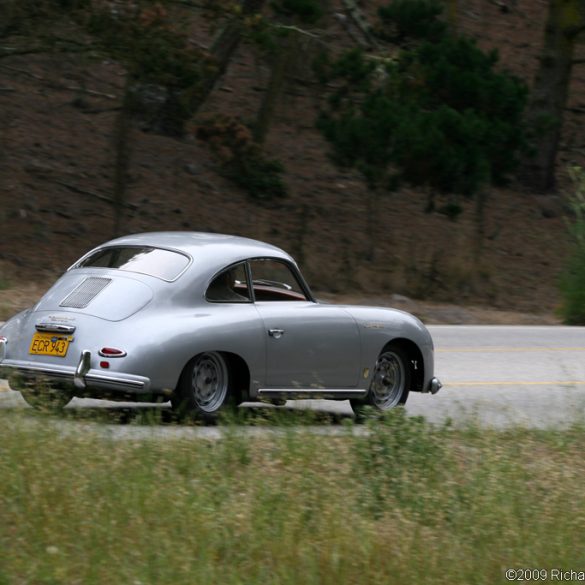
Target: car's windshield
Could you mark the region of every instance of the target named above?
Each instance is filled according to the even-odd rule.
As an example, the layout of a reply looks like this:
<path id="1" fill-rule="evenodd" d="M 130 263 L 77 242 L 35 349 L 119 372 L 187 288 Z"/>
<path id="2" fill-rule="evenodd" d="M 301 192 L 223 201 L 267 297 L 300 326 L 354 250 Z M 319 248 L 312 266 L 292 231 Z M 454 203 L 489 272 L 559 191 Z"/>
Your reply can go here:
<path id="1" fill-rule="evenodd" d="M 114 246 L 97 250 L 75 265 L 75 268 L 95 267 L 110 268 L 149 275 L 168 281 L 175 280 L 189 264 L 189 257 L 181 253 L 173 251 L 151 247 L 127 246 Z"/>

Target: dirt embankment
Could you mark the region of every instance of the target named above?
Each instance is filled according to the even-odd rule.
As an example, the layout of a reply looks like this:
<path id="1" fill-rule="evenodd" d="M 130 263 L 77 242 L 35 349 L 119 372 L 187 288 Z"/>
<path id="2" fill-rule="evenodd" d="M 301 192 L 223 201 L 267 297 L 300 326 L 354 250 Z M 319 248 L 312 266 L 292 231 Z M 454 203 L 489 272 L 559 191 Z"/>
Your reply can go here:
<path id="1" fill-rule="evenodd" d="M 285 165 L 289 197 L 269 205 L 259 205 L 218 173 L 217 163 L 206 146 L 190 135 L 180 141 L 146 132 L 138 124 L 132 131 L 130 184 L 123 231 L 190 230 L 233 233 L 271 242 L 294 254 L 318 297 L 323 291 L 379 304 L 404 306 L 431 322 L 481 322 L 504 319 L 530 322 L 542 313 L 552 315 L 559 302 L 557 280 L 566 258 L 568 242 L 562 197 L 546 197 L 522 191 L 518 185 L 490 192 L 485 216 L 483 250 L 479 261 L 476 256 L 477 225 L 473 202 L 465 202 L 463 215 L 456 223 L 439 214 L 424 214 L 428 194 L 410 188 L 381 196 L 374 203 L 359 172 L 339 169 L 332 163 L 328 144 L 314 126 L 324 98 L 322 89 L 314 80 L 301 84 L 292 79 L 281 101 L 266 144 L 267 151 Z M 113 186 L 113 131 L 125 76 L 119 64 L 109 61 L 89 62 L 72 55 L 30 54 L 1 60 L 0 71 L 0 283 L 50 282 L 87 249 L 112 237 L 113 208 L 108 202 Z M 481 47 L 500 51 L 501 64 L 530 83 L 538 61 L 546 6 L 545 0 L 497 3 L 478 0 L 458 2 L 458 27 L 476 37 Z M 206 106 L 206 111 L 239 116 L 253 121 L 268 79 L 268 66 L 251 46 L 243 46 Z M 575 68 L 559 163 L 560 187 L 567 186 L 563 169 L 570 162 L 585 163 L 585 67 Z M 20 286 L 0 293 L 0 310 L 4 315 L 29 302 L 37 285 Z M 333 49 L 348 47 L 352 41 L 338 19 L 331 18 L 318 34 Z M 341 0 L 330 2 L 332 12 L 344 12 Z M 367 6 L 371 19 L 381 1 Z M 404 296 L 418 301 L 396 301 Z"/>

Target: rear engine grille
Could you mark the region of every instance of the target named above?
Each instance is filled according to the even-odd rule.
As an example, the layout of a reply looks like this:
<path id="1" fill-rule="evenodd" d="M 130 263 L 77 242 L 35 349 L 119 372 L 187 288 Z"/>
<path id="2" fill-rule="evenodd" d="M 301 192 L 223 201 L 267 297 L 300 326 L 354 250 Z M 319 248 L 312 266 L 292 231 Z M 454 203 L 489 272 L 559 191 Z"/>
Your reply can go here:
<path id="1" fill-rule="evenodd" d="M 94 277 L 89 277 L 78 285 L 60 304 L 61 307 L 78 308 L 85 308 L 112 280 L 108 278 Z"/>

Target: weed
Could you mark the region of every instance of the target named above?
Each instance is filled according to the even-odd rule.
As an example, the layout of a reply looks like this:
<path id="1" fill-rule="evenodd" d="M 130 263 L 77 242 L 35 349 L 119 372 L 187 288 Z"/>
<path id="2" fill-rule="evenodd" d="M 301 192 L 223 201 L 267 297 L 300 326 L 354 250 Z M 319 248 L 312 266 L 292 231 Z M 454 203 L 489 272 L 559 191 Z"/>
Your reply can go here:
<path id="1" fill-rule="evenodd" d="M 270 432 L 242 427 L 240 419 L 217 425 L 223 439 L 120 440 L 89 432 L 81 422 L 0 411 L 0 545 L 3 555 L 0 571 L 1 585 L 25 583 L 137 583 L 162 585 L 268 583 L 282 584 L 441 583 L 492 584 L 503 580 L 503 567 L 532 566 L 579 568 L 582 563 L 582 527 L 585 523 L 584 467 L 581 460 L 585 442 L 582 424 L 565 431 L 458 429 L 435 428 L 422 418 L 408 417 L 402 408 L 337 436 L 313 433 L 311 425 L 289 426 L 282 413 L 270 421 Z"/>

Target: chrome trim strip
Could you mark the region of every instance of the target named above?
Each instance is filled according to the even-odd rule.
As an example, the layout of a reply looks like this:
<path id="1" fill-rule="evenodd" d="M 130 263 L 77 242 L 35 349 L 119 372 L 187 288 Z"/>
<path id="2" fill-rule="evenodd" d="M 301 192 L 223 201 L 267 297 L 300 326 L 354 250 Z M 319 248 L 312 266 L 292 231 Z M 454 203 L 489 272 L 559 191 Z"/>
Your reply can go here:
<path id="1" fill-rule="evenodd" d="M 23 362 L 22 365 L 15 363 L 10 363 L 12 360 L 7 360 L 3 365 L 3 367 L 18 370 L 25 372 L 44 374 L 57 377 L 67 377 L 71 378 L 73 375 L 71 368 L 53 368 L 45 366 L 38 366 Z"/>
<path id="2" fill-rule="evenodd" d="M 145 382 L 137 380 L 130 380 L 122 378 L 103 376 L 95 374 L 88 374 L 86 377 L 86 381 L 93 381 L 126 386 L 137 388 L 145 388 Z"/>
<path id="3" fill-rule="evenodd" d="M 271 397 L 297 396 L 321 398 L 330 397 L 346 399 L 351 398 L 359 398 L 364 397 L 367 393 L 368 389 L 337 389 L 317 388 L 287 389 L 279 388 L 275 389 L 267 388 L 260 388 L 258 391 L 258 396 Z"/>
<path id="4" fill-rule="evenodd" d="M 55 333 L 61 333 L 72 334 L 75 330 L 77 326 L 72 326 L 56 324 L 52 323 L 42 323 L 42 322 L 35 325 L 36 330 L 40 332 Z"/>

